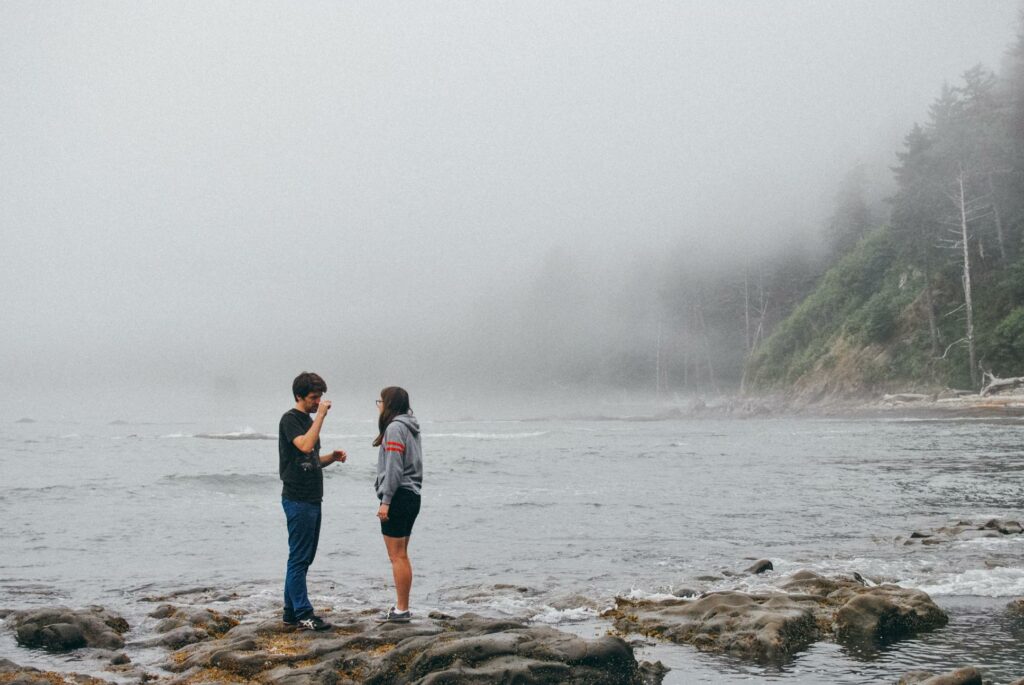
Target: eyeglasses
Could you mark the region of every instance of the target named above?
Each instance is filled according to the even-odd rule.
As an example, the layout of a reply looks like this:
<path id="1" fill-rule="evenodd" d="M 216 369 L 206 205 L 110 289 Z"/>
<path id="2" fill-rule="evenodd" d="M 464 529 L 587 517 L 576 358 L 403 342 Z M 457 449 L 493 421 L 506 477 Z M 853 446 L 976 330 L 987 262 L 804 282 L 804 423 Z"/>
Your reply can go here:
<path id="1" fill-rule="evenodd" d="M 381 406 L 383 404 L 383 400 L 381 399 L 378 399 L 374 401 L 377 406 Z"/>

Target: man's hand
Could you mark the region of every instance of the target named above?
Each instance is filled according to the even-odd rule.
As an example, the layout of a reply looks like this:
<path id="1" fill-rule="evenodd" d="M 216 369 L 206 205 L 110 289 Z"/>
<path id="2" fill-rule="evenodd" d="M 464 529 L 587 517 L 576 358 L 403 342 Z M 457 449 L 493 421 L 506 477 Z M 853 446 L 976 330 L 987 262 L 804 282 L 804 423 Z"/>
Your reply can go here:
<path id="1" fill-rule="evenodd" d="M 332 461 L 344 463 L 347 458 L 347 453 L 343 450 L 334 450 L 332 453 Z"/>
<path id="2" fill-rule="evenodd" d="M 384 522 L 388 521 L 389 505 L 382 503 L 379 508 L 377 514 L 377 518 Z"/>
<path id="3" fill-rule="evenodd" d="M 321 400 L 318 406 L 316 414 L 316 418 L 324 419 L 331 407 L 331 400 Z"/>

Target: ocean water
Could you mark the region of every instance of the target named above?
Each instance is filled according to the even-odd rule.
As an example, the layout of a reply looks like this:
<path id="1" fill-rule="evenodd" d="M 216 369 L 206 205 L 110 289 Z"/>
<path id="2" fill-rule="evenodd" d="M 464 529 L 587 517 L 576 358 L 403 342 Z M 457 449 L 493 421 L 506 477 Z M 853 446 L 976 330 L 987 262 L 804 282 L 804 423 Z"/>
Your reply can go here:
<path id="1" fill-rule="evenodd" d="M 409 549 L 415 571 L 412 609 L 516 616 L 592 637 L 611 627 L 598 614 L 620 595 L 657 595 L 686 587 L 701 590 L 762 587 L 766 577 L 732 576 L 760 557 L 773 560 L 771 580 L 800 569 L 860 574 L 925 590 L 952 615 L 947 628 L 865 654 L 821 642 L 782 666 L 765 666 L 698 652 L 689 646 L 649 643 L 638 648 L 638 657 L 668 664 L 667 683 L 817 682 L 850 683 L 894 682 L 904 671 L 976 665 L 996 684 L 1024 676 L 1024 628 L 1003 612 L 1008 601 L 1024 595 L 1024 536 L 932 546 L 904 546 L 898 537 L 960 519 L 982 522 L 994 516 L 1024 521 L 1024 425 L 1017 420 L 851 420 L 806 418 L 633 420 L 438 420 L 423 414 L 425 465 L 423 508 Z M 196 588 L 209 588 L 218 605 L 272 617 L 279 609 L 287 547 L 277 471 L 276 427 L 279 411 L 259 416 L 119 422 L 102 419 L 46 419 L 20 424 L 14 414 L 0 423 L 0 608 L 99 604 L 124 614 L 133 627 L 129 641 L 151 637 L 150 598 Z M 324 431 L 323 447 L 347 449 L 350 461 L 326 469 L 323 534 L 309 581 L 316 607 L 385 607 L 391 599 L 390 571 L 375 515 L 373 422 L 330 416 Z M 0 655 L 18 663 L 111 676 L 82 655 L 50 655 L 18 647 L 6 626 L 0 625 Z M 136 662 L 159 662 L 159 650 L 133 652 Z"/>

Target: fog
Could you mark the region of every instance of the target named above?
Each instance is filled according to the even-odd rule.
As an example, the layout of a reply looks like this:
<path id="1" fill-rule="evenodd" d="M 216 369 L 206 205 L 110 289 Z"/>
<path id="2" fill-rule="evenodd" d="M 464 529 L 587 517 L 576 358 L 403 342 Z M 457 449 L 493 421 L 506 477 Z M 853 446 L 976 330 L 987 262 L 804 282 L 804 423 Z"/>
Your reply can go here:
<path id="1" fill-rule="evenodd" d="M 299 370 L 319 370 L 336 393 L 399 383 L 420 396 L 544 389 L 553 365 L 653 331 L 626 324 L 621 312 L 650 306 L 641 276 L 669 252 L 724 271 L 790 241 L 810 241 L 827 218 L 841 177 L 857 163 L 869 169 L 874 199 L 882 198 L 900 140 L 947 82 L 979 61 L 995 69 L 1016 30 L 1018 4 L 1010 0 L 823 2 L 262 3 L 40 2 L 0 3 L 0 290 L 0 377 L 6 407 L 40 391 L 85 402 L 133 387 L 152 394 L 208 394 L 245 404 L 244 393 L 276 391 L 286 403 L 289 381 Z"/>

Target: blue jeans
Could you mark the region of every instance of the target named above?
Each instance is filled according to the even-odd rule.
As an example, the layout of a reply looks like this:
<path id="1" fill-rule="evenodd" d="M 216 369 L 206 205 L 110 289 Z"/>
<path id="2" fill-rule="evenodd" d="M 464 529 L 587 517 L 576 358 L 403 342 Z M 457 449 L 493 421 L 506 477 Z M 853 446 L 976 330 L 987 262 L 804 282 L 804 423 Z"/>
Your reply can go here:
<path id="1" fill-rule="evenodd" d="M 282 504 L 287 520 L 289 551 L 284 590 L 284 620 L 290 621 L 303 619 L 313 615 L 313 608 L 308 597 L 306 579 L 308 569 L 315 557 L 321 528 L 321 504 L 295 501 L 282 498 Z"/>

